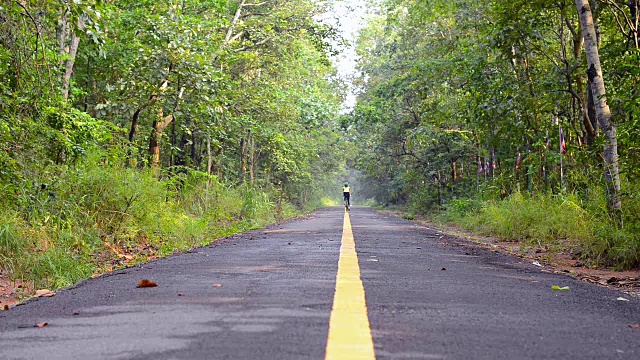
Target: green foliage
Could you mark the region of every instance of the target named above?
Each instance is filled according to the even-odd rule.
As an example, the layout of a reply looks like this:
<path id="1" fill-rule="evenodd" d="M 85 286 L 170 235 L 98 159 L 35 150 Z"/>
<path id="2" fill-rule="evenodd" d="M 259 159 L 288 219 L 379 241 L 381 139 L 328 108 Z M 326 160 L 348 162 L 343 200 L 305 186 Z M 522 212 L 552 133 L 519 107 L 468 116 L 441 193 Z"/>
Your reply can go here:
<path id="1" fill-rule="evenodd" d="M 611 266 L 622 269 L 632 268 L 640 265 L 640 239 L 637 228 L 619 229 L 612 220 L 607 217 L 606 211 L 598 215 L 590 209 L 597 207 L 606 207 L 606 201 L 602 195 L 589 201 L 580 200 L 574 196 L 564 196 L 545 194 L 529 196 L 519 193 L 515 193 L 503 200 L 491 201 L 483 201 L 479 199 L 462 199 L 451 201 L 437 217 L 439 221 L 460 224 L 466 229 L 488 235 L 495 235 L 504 240 L 520 242 L 524 245 L 542 246 L 548 249 L 563 251 L 571 253 L 594 265 Z"/>
<path id="2" fill-rule="evenodd" d="M 474 228 L 481 229 L 484 233 L 495 234 L 508 240 L 514 240 L 532 244 L 539 243 L 546 245 L 554 246 L 561 242 L 568 247 L 591 236 L 590 225 L 591 219 L 586 211 L 579 205 L 579 201 L 573 197 L 538 195 L 528 198 L 520 193 L 514 193 L 504 201 L 484 203 L 478 214 L 466 219 L 466 224 Z"/>
<path id="3" fill-rule="evenodd" d="M 12 275 L 38 286 L 60 287 L 103 271 L 206 244 L 217 238 L 288 218 L 320 204 L 320 199 L 337 184 L 336 178 L 344 172 L 345 148 L 341 142 L 336 122 L 342 99 L 341 84 L 331 79 L 335 72 L 328 59 L 332 43 L 339 41 L 335 30 L 317 21 L 324 3 L 313 0 L 245 3 L 234 0 L 136 1 L 82 1 L 66 2 L 13 2 L 0 6 L 0 189 L 5 196 L 0 201 L 0 265 Z"/>
<path id="4" fill-rule="evenodd" d="M 259 227 L 272 222 L 297 215 L 298 211 L 283 203 L 279 218 L 274 208 L 275 194 L 245 186 L 235 187 L 222 184 L 205 174 L 190 171 L 159 179 L 152 170 L 142 171 L 125 167 L 120 164 L 107 165 L 98 151 L 92 150 L 92 157 L 82 159 L 75 167 L 60 166 L 56 171 L 55 180 L 47 188 L 45 194 L 38 190 L 30 196 L 22 196 L 23 202 L 19 203 L 16 211 L 5 213 L 0 224 L 0 256 L 4 269 L 23 280 L 33 282 L 36 287 L 59 287 L 69 285 L 98 272 L 125 265 L 122 254 L 134 257 L 127 264 L 208 244 L 216 238 Z"/>
<path id="5" fill-rule="evenodd" d="M 50 147 L 56 151 L 56 157 L 66 153 L 74 159 L 86 153 L 88 147 L 95 146 L 112 140 L 117 129 L 112 124 L 99 120 L 93 118 L 88 114 L 74 108 L 60 108 L 46 107 L 43 112 L 43 119 L 49 127 L 48 140 Z"/>
<path id="6" fill-rule="evenodd" d="M 2 259 L 2 263 L 11 265 L 11 259 L 18 255 L 24 250 L 26 243 L 17 233 L 18 229 L 14 216 L 14 214 L 4 213 L 0 225 L 0 259 Z"/>
<path id="7" fill-rule="evenodd" d="M 600 30 L 600 51 L 608 97 L 618 131 L 617 141 L 622 180 L 623 230 L 613 227 L 604 198 L 606 186 L 602 150 L 607 142 L 601 131 L 594 135 L 589 127 L 597 128 L 594 105 L 590 104 L 583 41 L 575 3 L 571 1 L 508 0 L 471 2 L 459 0 L 449 1 L 383 0 L 358 39 L 361 75 L 357 82 L 362 90 L 353 113 L 340 120 L 347 136 L 357 149 L 355 167 L 360 171 L 366 195 L 383 205 L 402 206 L 412 214 L 427 213 L 445 208 L 448 216 L 467 222 L 475 221 L 470 214 L 478 213 L 473 228 L 496 234 L 504 238 L 568 248 L 581 247 L 579 254 L 588 260 L 627 268 L 637 265 L 637 245 L 640 204 L 635 199 L 640 163 L 638 144 L 638 50 L 628 23 L 619 20 L 634 18 L 629 3 L 621 1 L 597 2 L 596 20 Z M 565 135 L 566 151 L 560 154 L 560 125 Z"/>

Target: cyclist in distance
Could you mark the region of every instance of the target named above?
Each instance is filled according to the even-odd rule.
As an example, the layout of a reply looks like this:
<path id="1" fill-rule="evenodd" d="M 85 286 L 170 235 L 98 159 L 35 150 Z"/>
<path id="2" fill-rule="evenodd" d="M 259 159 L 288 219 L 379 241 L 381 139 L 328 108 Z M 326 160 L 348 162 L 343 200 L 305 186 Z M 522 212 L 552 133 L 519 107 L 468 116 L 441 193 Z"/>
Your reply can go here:
<path id="1" fill-rule="evenodd" d="M 345 182 L 343 188 L 343 197 L 345 205 L 345 206 L 348 210 L 350 206 L 350 190 L 349 183 L 347 182 Z"/>

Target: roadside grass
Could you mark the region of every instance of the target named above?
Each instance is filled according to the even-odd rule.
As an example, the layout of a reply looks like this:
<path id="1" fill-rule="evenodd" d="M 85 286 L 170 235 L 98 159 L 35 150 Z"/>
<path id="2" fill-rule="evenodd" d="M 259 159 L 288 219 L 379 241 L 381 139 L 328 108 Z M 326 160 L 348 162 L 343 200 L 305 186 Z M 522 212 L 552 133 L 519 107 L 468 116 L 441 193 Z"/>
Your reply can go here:
<path id="1" fill-rule="evenodd" d="M 54 289 L 66 286 L 95 275 L 209 244 L 217 239 L 256 228 L 299 215 L 300 211 L 293 206 L 284 202 L 276 191 L 243 185 L 234 187 L 218 182 L 216 178 L 195 171 L 158 174 L 152 170 L 133 169 L 122 165 L 106 164 L 100 156 L 94 156 L 74 166 L 59 167 L 29 181 L 24 181 L 12 190 L 17 197 L 0 202 L 0 267 L 14 279 L 26 285 L 25 293 L 40 288 Z"/>
<path id="2" fill-rule="evenodd" d="M 507 241 L 516 241 L 525 246 L 536 245 L 555 252 L 566 252 L 592 266 L 611 267 L 618 270 L 640 267 L 640 229 L 636 218 L 630 214 L 625 216 L 626 226 L 620 230 L 607 216 L 604 195 L 600 193 L 592 193 L 590 200 L 583 200 L 574 194 L 564 195 L 539 194 L 530 196 L 519 193 L 515 193 L 502 200 L 460 199 L 454 200 L 445 205 L 444 210 L 434 214 L 434 220 L 443 223 L 456 224 L 467 230 L 486 235 L 491 235 Z"/>

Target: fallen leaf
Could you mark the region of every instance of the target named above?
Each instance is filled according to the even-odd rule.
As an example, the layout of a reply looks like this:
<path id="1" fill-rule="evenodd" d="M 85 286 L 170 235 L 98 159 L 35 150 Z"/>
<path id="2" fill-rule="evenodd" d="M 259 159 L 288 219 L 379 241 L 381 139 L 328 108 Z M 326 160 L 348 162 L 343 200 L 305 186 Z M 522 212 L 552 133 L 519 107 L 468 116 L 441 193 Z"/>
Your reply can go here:
<path id="1" fill-rule="evenodd" d="M 51 297 L 55 296 L 55 292 L 54 294 L 51 290 L 46 289 L 36 290 L 35 295 L 37 297 Z"/>
<path id="2" fill-rule="evenodd" d="M 35 327 L 40 328 L 42 328 L 48 325 L 48 323 L 46 322 L 43 322 L 36 324 Z"/>
<path id="3" fill-rule="evenodd" d="M 139 288 L 144 288 L 157 287 L 157 285 L 155 282 L 145 279 L 141 280 L 140 280 L 137 286 Z"/>
<path id="4" fill-rule="evenodd" d="M 633 324 L 629 325 L 630 328 L 635 329 L 640 329 L 640 324 Z"/>
<path id="5" fill-rule="evenodd" d="M 555 285 L 553 285 L 552 288 L 552 290 L 564 291 L 568 291 L 571 289 L 568 286 L 562 287 Z"/>
<path id="6" fill-rule="evenodd" d="M 185 296 L 186 295 L 182 293 L 178 293 L 178 296 L 181 297 Z"/>
<path id="7" fill-rule="evenodd" d="M 443 267 L 441 270 L 442 271 L 446 271 L 446 268 Z"/>
<path id="8" fill-rule="evenodd" d="M 615 300 L 622 301 L 631 301 L 623 297 L 619 297 Z"/>
<path id="9" fill-rule="evenodd" d="M 75 312 L 71 315 L 76 316 L 80 315 L 80 313 L 79 312 Z"/>
<path id="10" fill-rule="evenodd" d="M 8 311 L 9 309 L 9 305 L 7 305 L 5 304 L 3 308 L 4 311 Z"/>
<path id="11" fill-rule="evenodd" d="M 222 284 L 217 283 L 212 286 L 216 287 L 222 287 Z"/>

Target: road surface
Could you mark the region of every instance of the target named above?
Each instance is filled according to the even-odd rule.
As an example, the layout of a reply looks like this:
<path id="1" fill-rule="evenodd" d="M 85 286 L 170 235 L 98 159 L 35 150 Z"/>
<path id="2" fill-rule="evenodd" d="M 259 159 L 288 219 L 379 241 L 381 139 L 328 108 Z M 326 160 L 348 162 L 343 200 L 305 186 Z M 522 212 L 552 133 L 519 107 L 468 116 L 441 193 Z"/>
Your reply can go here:
<path id="1" fill-rule="evenodd" d="M 479 248 L 468 242 L 396 217 L 381 215 L 368 208 L 354 207 L 348 218 L 341 207 L 323 209 L 306 218 L 222 240 L 208 247 L 83 282 L 50 298 L 42 298 L 0 313 L 0 359 L 397 359 L 640 359 L 640 330 L 629 327 L 640 323 L 640 301 L 621 293 L 582 282 L 566 276 L 547 273 L 516 258 Z M 158 287 L 136 288 L 140 279 L 155 281 Z M 553 291 L 552 285 L 568 286 L 570 291 Z M 47 326 L 40 328 L 33 325 L 45 322 Z M 631 301 L 615 300 L 622 295 Z"/>

